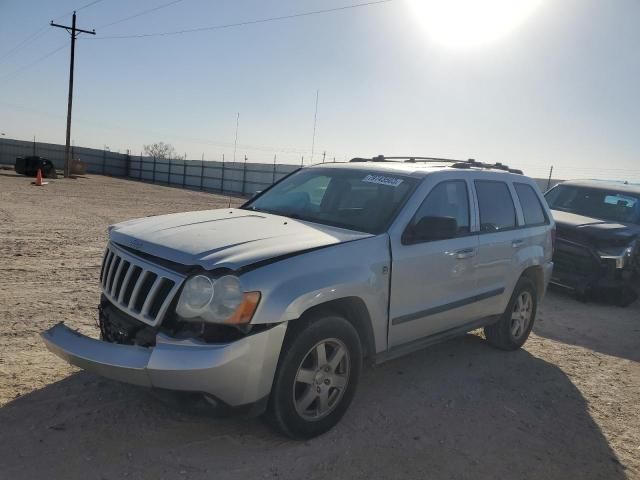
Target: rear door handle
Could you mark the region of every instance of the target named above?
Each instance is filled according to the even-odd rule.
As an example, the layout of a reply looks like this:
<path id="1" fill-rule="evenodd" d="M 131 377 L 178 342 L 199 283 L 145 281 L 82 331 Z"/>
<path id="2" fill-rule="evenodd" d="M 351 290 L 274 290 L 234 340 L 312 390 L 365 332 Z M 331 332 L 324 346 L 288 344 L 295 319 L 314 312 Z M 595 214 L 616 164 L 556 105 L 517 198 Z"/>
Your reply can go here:
<path id="1" fill-rule="evenodd" d="M 524 245 L 524 240 L 514 240 L 512 243 L 512 247 L 514 248 L 518 248 Z"/>
<path id="2" fill-rule="evenodd" d="M 457 259 L 463 259 L 470 258 L 476 255 L 476 249 L 472 248 L 465 248 L 467 249 L 463 249 L 455 251 L 455 255 Z"/>

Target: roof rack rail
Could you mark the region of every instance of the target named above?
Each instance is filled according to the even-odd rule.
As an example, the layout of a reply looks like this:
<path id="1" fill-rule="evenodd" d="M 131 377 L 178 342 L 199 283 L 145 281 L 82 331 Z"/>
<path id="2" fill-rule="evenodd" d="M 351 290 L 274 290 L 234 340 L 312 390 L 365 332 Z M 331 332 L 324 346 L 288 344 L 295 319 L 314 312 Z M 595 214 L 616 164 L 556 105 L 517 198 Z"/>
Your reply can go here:
<path id="1" fill-rule="evenodd" d="M 519 169 L 513 169 L 508 166 L 498 162 L 494 164 L 479 162 L 473 159 L 463 160 L 458 160 L 445 158 L 431 157 L 405 156 L 386 156 L 380 155 L 370 158 L 354 157 L 349 162 L 379 162 L 396 161 L 401 160 L 405 163 L 452 163 L 451 167 L 465 169 L 473 168 L 490 169 L 495 169 L 522 175 L 523 171 Z"/>
<path id="2" fill-rule="evenodd" d="M 382 162 L 402 160 L 406 163 L 430 163 L 428 162 L 440 163 L 447 162 L 454 163 L 461 162 L 461 160 L 443 158 L 433 157 L 404 156 L 387 156 L 380 155 L 370 158 L 364 158 L 358 157 L 350 159 L 350 162 Z"/>
<path id="3" fill-rule="evenodd" d="M 516 174 L 523 175 L 523 171 L 519 169 L 513 169 L 506 165 L 499 162 L 492 164 L 485 163 L 477 161 L 473 159 L 468 159 L 468 160 L 451 165 L 452 168 L 460 168 L 464 169 L 471 168 L 494 169 Z"/>

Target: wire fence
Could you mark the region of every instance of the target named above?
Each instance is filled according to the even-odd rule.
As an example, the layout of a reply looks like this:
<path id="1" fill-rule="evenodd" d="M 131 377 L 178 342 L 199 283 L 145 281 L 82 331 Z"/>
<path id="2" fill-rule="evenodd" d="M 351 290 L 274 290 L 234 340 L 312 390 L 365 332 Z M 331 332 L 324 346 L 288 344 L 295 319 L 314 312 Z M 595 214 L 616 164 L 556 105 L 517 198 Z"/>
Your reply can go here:
<path id="1" fill-rule="evenodd" d="M 283 177 L 300 167 L 296 165 L 272 163 L 263 163 L 249 162 L 245 155 L 243 162 L 233 162 L 201 160 L 166 159 L 124 153 L 112 152 L 107 149 L 94 149 L 82 147 L 72 147 L 72 159 L 81 159 L 86 168 L 86 172 L 90 173 L 120 177 L 164 185 L 213 192 L 222 192 L 243 195 L 251 195 L 268 187 Z M 37 155 L 52 161 L 57 169 L 62 169 L 64 165 L 64 145 L 25 141 L 12 139 L 0 139 L 0 164 L 14 165 L 16 157 Z"/>
<path id="2" fill-rule="evenodd" d="M 212 192 L 251 195 L 258 191 L 263 190 L 290 173 L 298 169 L 301 165 L 282 164 L 274 162 L 264 163 L 249 162 L 246 155 L 242 162 L 172 159 L 157 158 L 125 153 L 112 152 L 107 149 L 96 149 L 81 147 L 72 147 L 72 158 L 83 160 L 87 173 L 127 178 L 162 185 Z M 16 157 L 35 155 L 51 160 L 57 169 L 62 170 L 64 165 L 65 151 L 64 145 L 0 138 L 0 164 L 14 165 Z M 560 180 L 549 178 L 535 178 L 542 192 L 557 184 Z"/>
<path id="3" fill-rule="evenodd" d="M 128 177 L 134 179 L 153 183 L 205 191 L 224 192 L 234 193 L 242 195 L 251 195 L 258 191 L 263 190 L 299 167 L 294 165 L 255 163 L 246 161 L 238 162 L 191 160 L 168 160 L 151 157 L 131 156 L 129 162 Z"/>

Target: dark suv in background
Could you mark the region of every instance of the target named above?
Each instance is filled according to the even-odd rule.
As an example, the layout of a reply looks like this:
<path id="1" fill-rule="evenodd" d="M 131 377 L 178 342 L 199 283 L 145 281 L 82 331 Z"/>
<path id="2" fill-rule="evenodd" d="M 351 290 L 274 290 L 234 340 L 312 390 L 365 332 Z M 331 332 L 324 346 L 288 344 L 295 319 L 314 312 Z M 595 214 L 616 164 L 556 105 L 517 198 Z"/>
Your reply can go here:
<path id="1" fill-rule="evenodd" d="M 556 222 L 557 240 L 554 255 L 554 267 L 552 283 L 573 289 L 579 298 L 585 299 L 592 294 L 625 306 L 638 298 L 633 285 L 638 278 L 640 271 L 640 185 L 624 183 L 585 180 L 563 182 L 544 194 Z"/>

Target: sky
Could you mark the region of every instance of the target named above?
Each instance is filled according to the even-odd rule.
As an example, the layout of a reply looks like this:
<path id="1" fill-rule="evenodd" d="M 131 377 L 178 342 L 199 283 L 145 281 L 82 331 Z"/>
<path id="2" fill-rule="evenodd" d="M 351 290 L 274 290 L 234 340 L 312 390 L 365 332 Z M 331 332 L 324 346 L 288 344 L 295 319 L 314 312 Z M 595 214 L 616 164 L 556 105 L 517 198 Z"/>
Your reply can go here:
<path id="1" fill-rule="evenodd" d="M 167 4 L 171 0 L 30 0 L 0 0 L 0 134 L 12 138 L 65 143 L 70 38 L 65 30 L 48 26 L 50 20 L 70 25 L 72 9 L 78 9 L 78 27 L 98 32 L 94 37 L 82 33 L 77 43 L 72 136 L 73 144 L 138 154 L 146 143 L 168 142 L 189 159 L 232 160 L 238 114 L 237 158 L 257 162 L 308 163 L 329 160 L 382 154 L 432 156 L 505 163 L 532 176 L 545 177 L 553 164 L 555 178 L 599 178 L 640 180 L 640 2 L 636 0 L 399 0 L 293 18 L 174 35 L 121 38 L 116 37 L 239 23 L 359 4 L 367 0 L 182 0 L 130 19 L 125 18 Z M 315 95 L 319 101 L 314 140 Z"/>

